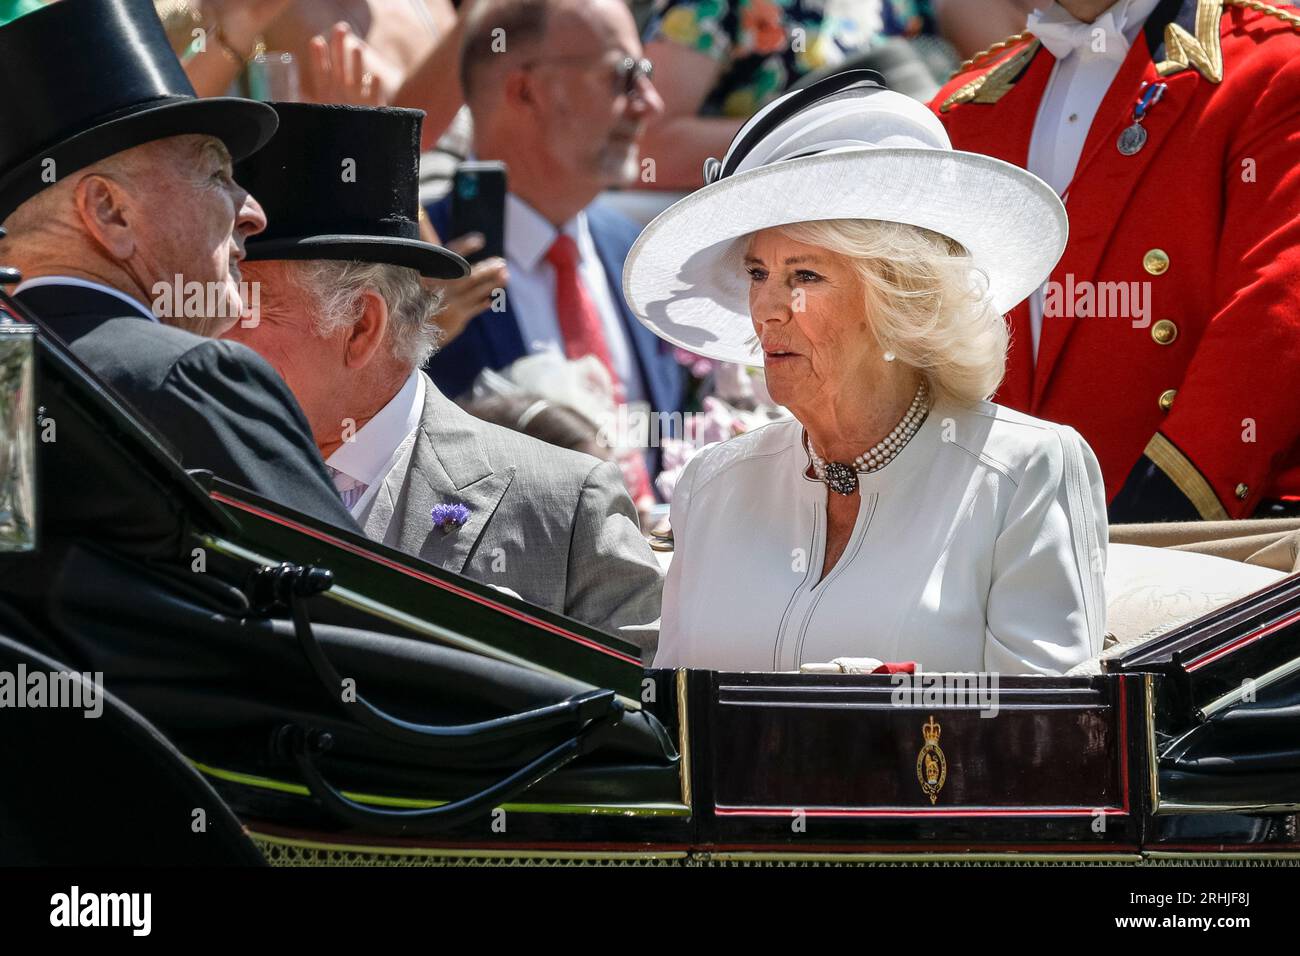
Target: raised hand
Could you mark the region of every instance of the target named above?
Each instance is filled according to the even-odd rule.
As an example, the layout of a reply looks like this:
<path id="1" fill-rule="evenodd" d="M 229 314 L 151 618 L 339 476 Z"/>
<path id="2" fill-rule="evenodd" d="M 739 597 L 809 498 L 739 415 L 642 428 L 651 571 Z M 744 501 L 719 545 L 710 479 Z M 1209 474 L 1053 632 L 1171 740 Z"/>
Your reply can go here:
<path id="1" fill-rule="evenodd" d="M 314 102 L 365 106 L 381 106 L 387 104 L 387 96 L 379 80 L 367 65 L 367 58 L 375 55 L 365 40 L 355 35 L 347 23 L 339 22 L 334 25 L 328 38 L 321 34 L 310 40 L 307 69 L 311 78 L 307 88 L 313 91 L 312 98 Z"/>

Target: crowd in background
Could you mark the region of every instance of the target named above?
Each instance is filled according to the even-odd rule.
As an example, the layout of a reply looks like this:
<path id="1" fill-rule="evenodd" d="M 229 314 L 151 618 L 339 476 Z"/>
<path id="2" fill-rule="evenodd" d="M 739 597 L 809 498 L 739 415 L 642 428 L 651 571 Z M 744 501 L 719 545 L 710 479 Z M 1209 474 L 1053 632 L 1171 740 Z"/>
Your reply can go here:
<path id="1" fill-rule="evenodd" d="M 644 222 L 680 195 L 701 184 L 700 170 L 708 156 L 721 157 L 742 123 L 771 99 L 821 76 L 853 65 L 879 69 L 893 87 L 925 101 L 962 58 L 1018 29 L 1032 3 L 1020 0 L 634 0 L 629 6 L 646 58 L 609 85 L 579 34 L 529 33 L 538 9 L 591 8 L 592 30 L 619 28 L 587 0 L 523 0 L 515 5 L 509 39 L 537 45 L 539 65 L 559 68 L 572 93 L 539 130 L 519 122 L 491 64 L 493 36 L 464 34 L 477 0 L 158 0 L 155 7 L 199 96 L 242 95 L 264 100 L 404 106 L 425 110 L 422 197 L 430 211 L 429 239 L 448 228 L 446 194 L 456 163 L 469 157 L 504 161 L 509 185 L 505 255 L 475 263 L 471 276 L 443 288 L 442 349 L 427 367 L 436 384 L 478 416 L 556 444 L 619 460 L 647 530 L 663 515 L 676 477 L 694 450 L 785 414 L 765 395 L 761 370 L 726 366 L 671 347 L 645 332 L 627 310 L 620 293 L 622 261 Z M 586 334 L 557 312 L 552 297 L 567 280 L 566 266 L 541 245 L 547 232 L 567 229 L 575 242 L 572 286 L 601 320 Z M 41 0 L 0 2 L 0 23 L 38 8 Z M 471 257 L 482 239 L 443 234 L 436 239 Z M 493 291 L 505 288 L 506 309 L 491 309 Z"/>

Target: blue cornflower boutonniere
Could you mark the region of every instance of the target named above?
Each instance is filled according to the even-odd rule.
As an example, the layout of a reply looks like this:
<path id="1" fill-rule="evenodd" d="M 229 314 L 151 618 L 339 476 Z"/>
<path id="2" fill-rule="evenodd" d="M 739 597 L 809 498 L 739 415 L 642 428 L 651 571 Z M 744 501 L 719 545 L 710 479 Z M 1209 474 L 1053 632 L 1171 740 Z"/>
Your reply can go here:
<path id="1" fill-rule="evenodd" d="M 470 509 L 462 503 L 444 503 L 435 506 L 432 510 L 432 520 L 435 527 L 440 528 L 445 535 L 457 528 L 463 526 L 470 516 Z"/>

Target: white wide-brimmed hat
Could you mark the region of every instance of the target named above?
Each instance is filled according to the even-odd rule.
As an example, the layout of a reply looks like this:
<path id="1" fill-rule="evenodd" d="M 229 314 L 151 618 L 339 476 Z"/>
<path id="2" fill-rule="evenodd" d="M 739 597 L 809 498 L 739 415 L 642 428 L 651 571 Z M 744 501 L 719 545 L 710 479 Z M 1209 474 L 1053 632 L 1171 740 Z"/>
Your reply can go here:
<path id="1" fill-rule="evenodd" d="M 751 118 L 735 137 L 723 161 L 709 160 L 705 169 L 706 185 L 669 207 L 646 227 L 626 257 L 623 276 L 624 296 L 639 320 L 659 336 L 694 353 L 724 361 L 760 365 L 763 361 L 748 311 L 749 276 L 727 255 L 738 238 L 769 227 L 814 220 L 847 219 L 883 220 L 923 227 L 960 242 L 986 277 L 992 305 L 1004 315 L 1045 282 L 1065 249 L 1068 227 L 1064 206 L 1052 188 L 1023 169 L 987 156 L 954 150 L 942 125 L 926 105 L 883 87 L 875 73 L 851 70 L 779 98 Z"/>

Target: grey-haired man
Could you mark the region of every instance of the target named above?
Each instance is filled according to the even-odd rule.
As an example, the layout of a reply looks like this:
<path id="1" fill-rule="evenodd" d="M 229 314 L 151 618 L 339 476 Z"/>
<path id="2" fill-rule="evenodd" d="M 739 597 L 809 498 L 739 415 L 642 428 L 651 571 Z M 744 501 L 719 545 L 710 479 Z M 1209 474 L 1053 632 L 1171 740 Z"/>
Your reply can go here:
<path id="1" fill-rule="evenodd" d="M 282 374 L 302 406 L 341 495 L 368 536 L 444 568 L 507 589 L 536 604 L 621 636 L 652 652 L 656 642 L 662 574 L 641 533 L 617 464 L 552 446 L 476 419 L 447 399 L 420 369 L 437 346 L 437 295 L 421 279 L 437 275 L 448 253 L 402 232 L 385 235 L 395 221 L 416 219 L 419 115 L 417 111 L 276 104 L 281 129 L 262 155 L 241 166 L 238 174 L 266 196 L 272 226 L 248 247 L 245 276 L 260 286 L 261 312 L 256 325 L 236 325 L 228 334 L 258 351 Z M 334 185 L 344 152 L 356 161 L 358 191 Z M 384 196 L 397 208 L 375 208 Z"/>

